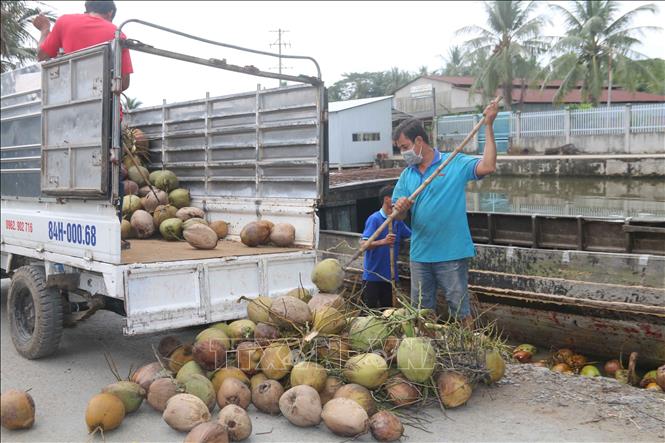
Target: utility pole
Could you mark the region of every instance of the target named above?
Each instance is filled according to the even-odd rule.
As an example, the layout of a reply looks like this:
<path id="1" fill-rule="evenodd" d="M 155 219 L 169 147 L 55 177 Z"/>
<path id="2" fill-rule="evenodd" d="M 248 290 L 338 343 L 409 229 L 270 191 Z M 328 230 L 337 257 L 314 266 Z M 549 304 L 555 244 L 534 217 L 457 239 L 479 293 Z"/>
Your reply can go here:
<path id="1" fill-rule="evenodd" d="M 279 60 L 279 64 L 278 69 L 279 74 L 282 74 L 282 69 L 288 69 L 288 67 L 282 67 L 282 47 L 291 47 L 290 42 L 282 42 L 282 35 L 290 31 L 279 28 L 277 30 L 273 30 L 269 32 L 275 32 L 279 35 L 276 42 L 270 44 L 270 47 L 277 46 L 278 48 Z M 279 86 L 286 86 L 286 82 L 280 79 L 279 82 Z"/>

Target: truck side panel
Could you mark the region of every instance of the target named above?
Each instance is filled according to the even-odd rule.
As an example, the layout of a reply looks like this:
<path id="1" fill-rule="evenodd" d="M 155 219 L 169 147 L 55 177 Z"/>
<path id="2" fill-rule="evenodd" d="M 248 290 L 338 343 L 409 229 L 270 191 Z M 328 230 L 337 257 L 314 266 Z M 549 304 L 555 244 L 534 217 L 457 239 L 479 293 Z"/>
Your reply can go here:
<path id="1" fill-rule="evenodd" d="M 127 319 L 125 334 L 131 335 L 239 318 L 246 315 L 246 303 L 239 300 L 240 296 L 255 297 L 260 295 L 279 296 L 301 285 L 307 289 L 315 289 L 310 277 L 317 254 L 311 249 L 299 252 L 259 256 L 232 257 L 221 259 L 174 262 L 127 266 L 125 270 L 125 291 L 129 296 L 126 301 Z"/>
<path id="2" fill-rule="evenodd" d="M 1 91 L 2 97 L 0 101 L 1 112 L 0 119 L 0 161 L 1 165 L 0 186 L 3 196 L 26 197 L 38 197 L 41 193 L 40 189 L 41 143 L 41 71 L 38 65 L 33 65 L 3 74 L 1 78 Z"/>

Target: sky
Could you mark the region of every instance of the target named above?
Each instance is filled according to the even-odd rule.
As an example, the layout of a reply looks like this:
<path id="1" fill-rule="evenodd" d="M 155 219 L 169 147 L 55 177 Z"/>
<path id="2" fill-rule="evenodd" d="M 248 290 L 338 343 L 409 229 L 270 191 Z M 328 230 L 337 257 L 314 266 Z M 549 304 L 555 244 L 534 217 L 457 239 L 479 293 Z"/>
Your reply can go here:
<path id="1" fill-rule="evenodd" d="M 291 45 L 282 48 L 283 53 L 312 56 L 320 63 L 323 81 L 328 86 L 341 79 L 344 73 L 388 70 L 396 66 L 402 70 L 415 71 L 426 65 L 430 71 L 441 68 L 449 47 L 465 39 L 454 32 L 461 27 L 473 24 L 483 25 L 485 15 L 482 2 L 464 1 L 426 2 L 408 1 L 283 2 L 169 1 L 116 1 L 118 9 L 114 22 L 116 26 L 133 17 L 208 39 L 269 52 L 276 52 L 277 29 L 287 30 L 282 39 Z M 134 51 L 132 57 L 134 72 L 127 95 L 142 101 L 144 106 L 203 98 L 208 91 L 213 96 L 255 90 L 259 84 L 266 88 L 278 87 L 278 80 L 240 74 L 159 57 Z M 122 29 L 127 36 L 158 48 L 207 58 L 226 59 L 228 63 L 242 66 L 253 65 L 263 70 L 277 71 L 278 59 L 200 43 L 131 22 Z M 648 34 L 637 49 L 648 57 L 665 57 L 665 46 L 661 45 L 665 34 L 662 30 Z M 56 15 L 84 12 L 84 1 L 43 1 Z M 284 73 L 292 75 L 316 75 L 314 65 L 309 62 L 284 60 Z M 660 2 L 660 10 L 656 15 L 645 14 L 634 24 L 661 26 L 665 15 L 665 2 Z M 561 21 L 542 3 L 539 9 L 554 21 L 544 31 L 544 35 L 562 35 Z M 622 12 L 648 2 L 621 2 Z"/>

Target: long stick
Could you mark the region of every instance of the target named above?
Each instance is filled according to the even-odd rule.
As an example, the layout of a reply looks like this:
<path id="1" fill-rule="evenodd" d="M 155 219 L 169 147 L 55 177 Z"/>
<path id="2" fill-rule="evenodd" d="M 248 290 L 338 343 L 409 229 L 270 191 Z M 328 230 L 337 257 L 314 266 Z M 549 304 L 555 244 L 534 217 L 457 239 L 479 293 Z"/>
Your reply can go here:
<path id="1" fill-rule="evenodd" d="M 394 249 L 394 245 L 389 245 L 390 249 L 390 277 L 392 300 L 392 307 L 397 307 L 397 303 L 395 277 L 395 269 L 394 262 L 395 258 Z M 388 230 L 389 235 L 393 233 L 393 225 L 391 222 L 388 226 L 389 232 Z"/>
<path id="2" fill-rule="evenodd" d="M 465 138 L 460 145 L 455 148 L 447 158 L 408 198 L 412 202 L 414 202 L 416 198 L 429 184 L 434 178 L 438 176 L 445 167 L 464 147 L 476 134 L 485 121 L 485 116 L 474 126 L 469 134 Z M 343 268 L 346 269 L 355 259 L 359 257 L 385 228 L 387 225 L 392 224 L 392 222 L 398 214 L 398 212 L 394 210 L 383 223 L 361 247 L 354 254 Z M 497 96 L 491 103 L 498 103 L 502 98 L 502 96 Z"/>

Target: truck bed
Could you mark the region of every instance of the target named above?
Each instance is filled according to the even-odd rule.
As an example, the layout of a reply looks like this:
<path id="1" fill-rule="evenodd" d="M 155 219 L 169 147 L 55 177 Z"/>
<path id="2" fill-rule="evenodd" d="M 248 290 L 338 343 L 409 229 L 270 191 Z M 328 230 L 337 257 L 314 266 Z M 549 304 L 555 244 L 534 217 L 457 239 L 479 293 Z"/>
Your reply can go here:
<path id="1" fill-rule="evenodd" d="M 226 240 L 219 241 L 217 247 L 211 250 L 204 250 L 196 249 L 184 241 L 168 241 L 157 239 L 134 239 L 129 241 L 130 249 L 122 250 L 122 264 L 163 262 L 217 258 L 290 252 L 301 250 L 296 247 L 289 248 L 270 246 L 249 247 L 239 242 Z"/>

